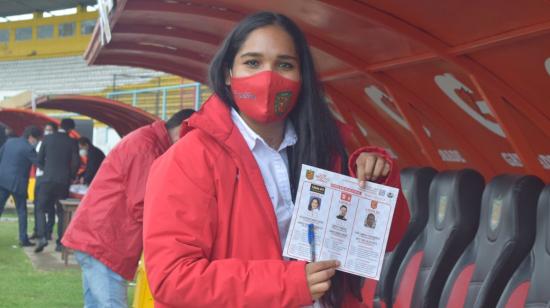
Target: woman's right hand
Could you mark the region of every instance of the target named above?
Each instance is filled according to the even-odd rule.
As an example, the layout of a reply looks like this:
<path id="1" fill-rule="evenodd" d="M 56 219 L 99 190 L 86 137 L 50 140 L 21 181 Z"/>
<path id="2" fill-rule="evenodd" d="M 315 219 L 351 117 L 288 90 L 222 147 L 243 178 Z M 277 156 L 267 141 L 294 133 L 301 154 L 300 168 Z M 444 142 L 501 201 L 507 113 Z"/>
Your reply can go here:
<path id="1" fill-rule="evenodd" d="M 340 262 L 336 260 L 329 260 L 325 261 L 313 262 L 306 265 L 306 275 L 307 281 L 312 298 L 316 300 L 322 297 L 326 291 L 328 291 L 331 285 L 331 278 L 335 275 L 336 269 L 340 264 Z"/>

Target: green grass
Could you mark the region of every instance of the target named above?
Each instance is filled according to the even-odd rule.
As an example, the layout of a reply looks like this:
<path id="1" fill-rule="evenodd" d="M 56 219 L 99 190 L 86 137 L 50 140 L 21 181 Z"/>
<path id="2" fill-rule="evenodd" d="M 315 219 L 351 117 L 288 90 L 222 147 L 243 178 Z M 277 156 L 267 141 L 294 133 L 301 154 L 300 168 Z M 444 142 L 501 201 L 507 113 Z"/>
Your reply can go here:
<path id="1" fill-rule="evenodd" d="M 80 270 L 75 269 L 69 269 L 62 271 L 48 272 L 35 270 L 22 249 L 18 247 L 17 222 L 11 222 L 2 221 L 0 225 L 0 288 L 2 295 L 0 298 L 0 307 L 21 307 L 30 308 L 35 307 L 39 308 L 50 307 L 83 307 Z"/>
<path id="2" fill-rule="evenodd" d="M 0 226 L 0 307 L 44 308 L 83 307 L 83 303 L 81 283 L 81 273 L 79 269 L 70 268 L 60 271 L 36 271 L 22 249 L 18 246 L 17 221 L 1 221 Z M 132 303 L 134 287 L 129 287 L 129 302 Z M 4 213 L 3 217 L 17 217 L 9 213 Z M 29 218 L 29 228 L 33 227 L 33 221 Z"/>

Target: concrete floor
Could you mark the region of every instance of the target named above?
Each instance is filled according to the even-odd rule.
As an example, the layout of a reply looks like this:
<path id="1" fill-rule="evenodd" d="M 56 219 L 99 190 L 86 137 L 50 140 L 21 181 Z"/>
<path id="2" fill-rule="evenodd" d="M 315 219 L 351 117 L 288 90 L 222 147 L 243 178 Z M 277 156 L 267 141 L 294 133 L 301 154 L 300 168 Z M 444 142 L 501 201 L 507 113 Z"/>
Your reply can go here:
<path id="1" fill-rule="evenodd" d="M 68 265 L 65 264 L 61 257 L 61 253 L 55 251 L 55 241 L 49 241 L 49 243 L 40 254 L 34 252 L 35 247 L 26 247 L 23 249 L 26 254 L 32 262 L 34 268 L 38 270 L 49 271 L 53 271 L 64 270 L 68 268 L 79 268 L 73 254 L 70 254 L 68 260 Z"/>

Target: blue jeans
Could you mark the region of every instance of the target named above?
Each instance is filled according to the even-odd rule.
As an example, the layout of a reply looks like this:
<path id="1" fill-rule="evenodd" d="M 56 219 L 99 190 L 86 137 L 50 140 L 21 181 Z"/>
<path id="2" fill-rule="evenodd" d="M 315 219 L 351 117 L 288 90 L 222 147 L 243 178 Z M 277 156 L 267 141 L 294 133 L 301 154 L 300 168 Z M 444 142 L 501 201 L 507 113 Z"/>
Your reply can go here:
<path id="1" fill-rule="evenodd" d="M 18 217 L 19 231 L 19 242 L 23 243 L 28 241 L 27 228 L 27 200 L 25 195 L 14 194 L 0 186 L 0 217 L 4 209 L 6 203 L 10 195 L 14 197 L 16 209 Z"/>
<path id="2" fill-rule="evenodd" d="M 93 257 L 85 253 L 79 251 L 75 251 L 75 257 L 81 267 L 82 271 L 84 302 L 84 308 L 111 308 L 128 307 L 127 301 L 127 281 L 119 275 L 110 269 L 101 262 Z"/>

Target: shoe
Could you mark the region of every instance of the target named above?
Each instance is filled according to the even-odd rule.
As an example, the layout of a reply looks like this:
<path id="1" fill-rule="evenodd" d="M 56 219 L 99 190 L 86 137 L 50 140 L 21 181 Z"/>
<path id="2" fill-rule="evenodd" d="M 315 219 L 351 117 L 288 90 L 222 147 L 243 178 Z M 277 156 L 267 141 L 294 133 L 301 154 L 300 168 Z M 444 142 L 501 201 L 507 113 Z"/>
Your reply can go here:
<path id="1" fill-rule="evenodd" d="M 37 246 L 34 251 L 35 253 L 39 253 L 43 251 L 43 250 L 48 244 L 48 243 L 45 238 L 43 238 L 38 241 Z"/>
<path id="2" fill-rule="evenodd" d="M 57 245 L 56 243 L 56 246 L 55 251 L 58 252 L 62 252 L 63 248 L 64 248 L 63 245 L 58 243 Z"/>
<path id="3" fill-rule="evenodd" d="M 27 241 L 21 242 L 19 243 L 20 247 L 28 247 L 35 246 L 36 244 L 28 240 Z"/>
<path id="4" fill-rule="evenodd" d="M 32 233 L 32 234 L 29 238 L 30 240 L 34 240 L 38 239 L 38 237 L 36 233 Z"/>

